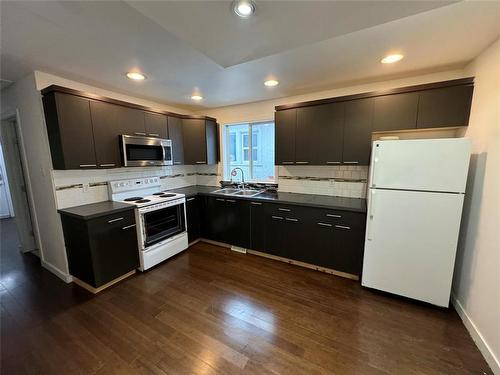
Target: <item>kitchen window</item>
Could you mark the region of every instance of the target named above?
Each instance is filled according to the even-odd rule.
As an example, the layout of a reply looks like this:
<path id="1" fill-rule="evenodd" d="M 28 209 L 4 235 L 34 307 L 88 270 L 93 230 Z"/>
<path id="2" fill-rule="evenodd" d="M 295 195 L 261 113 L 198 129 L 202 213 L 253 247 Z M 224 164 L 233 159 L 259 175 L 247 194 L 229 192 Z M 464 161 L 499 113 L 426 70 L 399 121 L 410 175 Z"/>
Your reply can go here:
<path id="1" fill-rule="evenodd" d="M 244 172 L 246 181 L 265 182 L 275 182 L 274 151 L 274 121 L 267 122 L 248 123 L 225 125 L 223 140 L 224 156 L 224 180 L 228 181 L 231 180 L 231 170 L 237 167 L 241 168 Z M 240 181 L 242 175 L 239 173 L 238 177 L 234 178 L 235 181 Z"/>

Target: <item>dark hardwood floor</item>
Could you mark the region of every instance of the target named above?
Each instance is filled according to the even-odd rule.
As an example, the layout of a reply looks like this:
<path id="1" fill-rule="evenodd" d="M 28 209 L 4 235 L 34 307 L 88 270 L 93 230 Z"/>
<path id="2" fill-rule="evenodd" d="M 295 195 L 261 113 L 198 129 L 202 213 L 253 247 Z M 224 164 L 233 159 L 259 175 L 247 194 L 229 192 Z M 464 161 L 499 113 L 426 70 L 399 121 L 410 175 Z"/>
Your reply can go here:
<path id="1" fill-rule="evenodd" d="M 139 274 L 95 296 L 72 284 L 67 285 L 40 267 L 37 257 L 18 254 L 12 221 L 1 222 L 1 334 L 2 374 L 239 374 L 488 374 L 492 374 L 454 310 L 436 308 L 364 289 L 357 282 L 250 255 L 239 254 L 213 245 L 198 243 L 182 254 L 143 274 Z"/>

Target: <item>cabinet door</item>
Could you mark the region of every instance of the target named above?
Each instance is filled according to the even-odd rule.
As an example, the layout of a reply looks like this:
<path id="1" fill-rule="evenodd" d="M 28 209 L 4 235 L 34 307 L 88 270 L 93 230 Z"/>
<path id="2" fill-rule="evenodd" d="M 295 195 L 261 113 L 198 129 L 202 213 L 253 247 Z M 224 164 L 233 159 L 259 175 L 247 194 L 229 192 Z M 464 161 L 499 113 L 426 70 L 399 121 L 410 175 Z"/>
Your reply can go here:
<path id="1" fill-rule="evenodd" d="M 373 98 L 355 100 L 346 102 L 345 107 L 344 139 L 343 154 L 343 164 L 365 165 L 369 165 L 371 145 L 371 135 L 372 129 L 371 127 L 373 111 Z"/>
<path id="2" fill-rule="evenodd" d="M 211 120 L 207 120 L 205 124 L 206 128 L 206 137 L 207 159 L 207 163 L 212 165 L 218 163 L 218 130 L 217 123 Z"/>
<path id="3" fill-rule="evenodd" d="M 155 113 L 149 112 L 144 112 L 144 116 L 145 128 L 147 136 L 163 138 L 165 139 L 168 138 L 168 133 L 167 116 L 162 114 Z"/>
<path id="4" fill-rule="evenodd" d="M 373 131 L 387 131 L 408 129 L 412 129 L 416 128 L 417 119 L 418 93 L 416 92 L 409 93 L 406 93 L 374 97 L 373 123 L 372 127 Z"/>
<path id="5" fill-rule="evenodd" d="M 361 275 L 362 264 L 363 260 L 364 242 L 364 230 L 360 228 L 355 228 L 350 226 L 339 224 L 335 224 L 333 230 L 333 250 L 332 255 L 329 259 L 332 263 L 327 267 L 351 274 L 357 275 Z"/>
<path id="6" fill-rule="evenodd" d="M 144 111 L 138 109 L 120 106 L 118 106 L 118 112 L 117 114 L 118 118 L 118 127 L 121 133 L 127 135 L 134 135 L 145 136 L 147 135 L 145 127 Z"/>
<path id="7" fill-rule="evenodd" d="M 226 199 L 226 211 L 227 225 L 224 242 L 233 245 L 245 248 L 250 247 L 250 206 L 249 202 L 244 200 Z"/>
<path id="8" fill-rule="evenodd" d="M 344 115 L 344 103 L 333 103 L 317 106 L 298 108 L 297 113 L 296 138 L 295 145 L 295 164 L 301 164 L 323 165 L 330 164 L 340 164 L 342 160 L 343 137 Z"/>
<path id="9" fill-rule="evenodd" d="M 286 165 L 295 163 L 295 149 L 296 133 L 297 113 L 297 109 L 290 109 L 286 110 L 275 112 L 275 165 Z"/>
<path id="10" fill-rule="evenodd" d="M 207 197 L 206 204 L 206 208 L 204 224 L 205 228 L 205 234 L 207 238 L 212 240 L 226 243 L 227 239 L 227 226 L 226 203 L 224 198 Z"/>
<path id="11" fill-rule="evenodd" d="M 285 257 L 287 256 L 286 247 L 287 243 L 286 239 L 287 227 L 284 216 L 270 213 L 269 214 L 266 209 L 266 224 L 267 232 L 266 237 L 265 252 L 276 256 Z"/>
<path id="12" fill-rule="evenodd" d="M 184 160 L 185 164 L 207 164 L 207 150 L 205 126 L 205 120 L 201 119 L 183 119 L 183 133 L 184 155 Z"/>
<path id="13" fill-rule="evenodd" d="M 250 248 L 257 251 L 265 251 L 266 245 L 266 219 L 265 207 L 262 202 L 250 202 L 250 230 L 251 234 L 250 239 Z"/>
<path id="14" fill-rule="evenodd" d="M 107 283 L 137 268 L 139 264 L 138 249 L 134 211 L 116 214 L 101 218 L 90 220 L 88 224 L 91 241 L 92 260 L 95 278 L 95 283 L 94 287 L 98 287 Z"/>
<path id="15" fill-rule="evenodd" d="M 90 106 L 95 144 L 97 165 L 102 168 L 121 167 L 120 142 L 121 130 L 119 126 L 118 119 L 119 106 L 99 101 L 91 100 Z"/>
<path id="16" fill-rule="evenodd" d="M 452 87 L 422 91 L 421 90 L 418 111 L 417 128 L 428 128 L 458 126 L 468 126 L 473 90 L 473 86 L 457 86 Z"/>
<path id="17" fill-rule="evenodd" d="M 186 199 L 187 226 L 188 238 L 188 242 L 190 243 L 196 240 L 200 237 L 201 231 L 200 232 L 201 226 L 200 227 L 201 214 L 200 199 L 197 197 L 191 197 Z"/>
<path id="18" fill-rule="evenodd" d="M 47 125 L 53 163 L 55 169 L 65 169 L 96 168 L 96 160 L 94 140 L 91 121 L 89 100 L 82 97 L 59 93 L 53 95 L 45 96 L 43 99 L 44 108 L 47 121 Z"/>
<path id="19" fill-rule="evenodd" d="M 168 116 L 168 137 L 172 140 L 172 144 L 173 164 L 178 165 L 184 164 L 184 158 L 183 135 L 183 129 L 182 120 L 176 117 L 172 117 Z"/>

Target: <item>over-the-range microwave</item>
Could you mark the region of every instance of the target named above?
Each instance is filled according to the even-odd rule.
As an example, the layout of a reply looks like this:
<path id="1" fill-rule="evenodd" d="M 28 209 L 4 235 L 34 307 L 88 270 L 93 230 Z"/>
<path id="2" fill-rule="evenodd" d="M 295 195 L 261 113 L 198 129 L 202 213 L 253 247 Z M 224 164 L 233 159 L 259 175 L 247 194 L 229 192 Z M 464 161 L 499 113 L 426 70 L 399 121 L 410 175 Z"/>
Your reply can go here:
<path id="1" fill-rule="evenodd" d="M 121 142 L 121 150 L 123 162 L 123 166 L 127 167 L 134 166 L 140 167 L 149 166 L 158 166 L 173 165 L 172 150 L 172 141 L 168 139 L 164 139 L 152 137 L 128 135 L 122 135 L 120 140 Z"/>

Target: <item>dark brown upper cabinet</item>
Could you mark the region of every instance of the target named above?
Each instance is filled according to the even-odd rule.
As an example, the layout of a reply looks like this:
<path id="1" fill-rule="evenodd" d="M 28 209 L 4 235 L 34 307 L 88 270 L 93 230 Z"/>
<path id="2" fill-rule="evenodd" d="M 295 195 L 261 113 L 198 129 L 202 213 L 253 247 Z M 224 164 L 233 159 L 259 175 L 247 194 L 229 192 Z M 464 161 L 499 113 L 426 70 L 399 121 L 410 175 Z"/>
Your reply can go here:
<path id="1" fill-rule="evenodd" d="M 297 109 L 291 109 L 275 112 L 275 165 L 290 165 L 295 163 L 296 125 L 297 127 Z"/>
<path id="2" fill-rule="evenodd" d="M 167 139 L 168 137 L 168 133 L 167 116 L 163 114 L 148 112 L 144 112 L 145 129 L 147 136 L 153 137 L 157 137 Z"/>
<path id="3" fill-rule="evenodd" d="M 172 145 L 173 165 L 180 165 L 184 164 L 184 158 L 183 135 L 183 123 L 182 119 L 176 117 L 168 116 L 168 138 L 172 140 Z"/>
<path id="4" fill-rule="evenodd" d="M 473 85 L 466 85 L 464 86 L 458 86 L 421 91 L 420 94 L 417 124 L 417 128 L 430 128 L 443 127 L 468 126 L 473 90 Z"/>
<path id="5" fill-rule="evenodd" d="M 297 109 L 297 121 L 295 137 L 295 164 L 324 165 L 330 165 L 341 164 L 342 159 L 344 116 L 344 103 L 334 103 L 329 104 L 300 108 Z"/>
<path id="6" fill-rule="evenodd" d="M 96 168 L 97 166 L 91 117 L 90 110 L 90 103 L 88 99 L 80 97 L 56 92 L 53 92 L 43 97 L 43 103 L 50 146 L 53 166 L 54 169 L 67 169 Z"/>
<path id="7" fill-rule="evenodd" d="M 146 136 L 147 134 L 145 126 L 145 120 L 144 111 L 138 109 L 121 106 L 119 106 L 118 115 L 118 126 L 122 134 L 127 135 L 131 135 Z"/>
<path id="8" fill-rule="evenodd" d="M 203 164 L 217 164 L 217 126 L 215 122 L 211 120 L 199 119 L 183 119 L 183 137 L 184 159 L 184 164 L 192 164 L 196 165 Z"/>
<path id="9" fill-rule="evenodd" d="M 412 93 L 395 94 L 376 97 L 374 99 L 373 122 L 372 127 L 373 131 L 388 131 L 410 129 L 415 129 L 417 122 L 417 113 L 419 96 L 419 92 L 410 92 Z"/>
<path id="10" fill-rule="evenodd" d="M 122 107 L 104 102 L 90 100 L 90 109 L 94 134 L 95 149 L 97 166 L 101 168 L 121 167 L 121 158 L 119 146 L 120 144 L 120 136 L 122 132 L 119 126 L 119 112 Z"/>
<path id="11" fill-rule="evenodd" d="M 345 103 L 344 143 L 343 148 L 343 163 L 355 165 L 369 165 L 371 146 L 372 120 L 373 116 L 374 98 L 369 98 L 365 99 L 353 100 Z"/>

